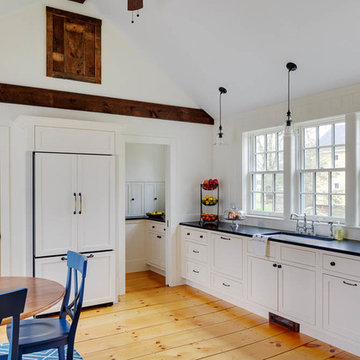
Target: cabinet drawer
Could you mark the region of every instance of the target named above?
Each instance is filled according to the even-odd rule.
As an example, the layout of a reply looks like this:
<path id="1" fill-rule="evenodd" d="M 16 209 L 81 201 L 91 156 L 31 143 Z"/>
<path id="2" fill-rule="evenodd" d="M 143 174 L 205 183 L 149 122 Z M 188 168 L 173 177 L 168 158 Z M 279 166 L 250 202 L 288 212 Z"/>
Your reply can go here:
<path id="1" fill-rule="evenodd" d="M 188 261 L 187 260 L 185 264 L 186 268 L 186 271 L 185 271 L 187 279 L 195 282 L 200 284 L 208 286 L 209 280 L 209 271 L 208 267 L 204 265 L 198 264 Z"/>
<path id="2" fill-rule="evenodd" d="M 164 222 L 159 222 L 149 221 L 147 225 L 147 227 L 148 231 L 160 233 L 163 233 L 163 235 L 166 231 L 166 226 Z"/>
<path id="3" fill-rule="evenodd" d="M 219 291 L 225 296 L 240 298 L 243 296 L 243 287 L 242 283 L 235 281 L 217 274 L 212 274 L 211 281 L 211 286 L 214 290 Z"/>
<path id="4" fill-rule="evenodd" d="M 270 241 L 268 241 L 266 255 L 267 258 L 274 259 L 276 258 L 277 246 L 276 244 Z M 247 250 L 249 254 L 253 254 L 252 247 L 252 243 L 251 241 L 247 241 Z M 254 254 L 254 256 L 259 256 L 255 254 Z"/>
<path id="5" fill-rule="evenodd" d="M 360 277 L 360 261 L 327 254 L 323 254 L 323 269 L 351 275 L 353 276 Z"/>
<path id="6" fill-rule="evenodd" d="M 208 236 L 207 232 L 206 232 L 187 228 L 183 229 L 183 236 L 185 240 L 188 240 L 193 241 L 207 245 L 208 243 Z"/>
<path id="7" fill-rule="evenodd" d="M 185 241 L 185 255 L 189 260 L 193 260 L 198 261 L 205 263 L 208 263 L 208 246 L 195 243 L 189 241 Z"/>
<path id="8" fill-rule="evenodd" d="M 316 255 L 315 251 L 308 250 L 286 246 L 281 246 L 280 254 L 281 260 L 299 264 L 311 266 L 315 266 L 316 264 Z"/>

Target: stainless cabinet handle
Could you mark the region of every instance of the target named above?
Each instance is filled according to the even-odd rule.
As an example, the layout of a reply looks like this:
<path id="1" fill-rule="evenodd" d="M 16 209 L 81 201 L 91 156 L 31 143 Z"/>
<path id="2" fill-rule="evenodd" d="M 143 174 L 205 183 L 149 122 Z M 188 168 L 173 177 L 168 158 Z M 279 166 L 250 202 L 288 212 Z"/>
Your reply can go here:
<path id="1" fill-rule="evenodd" d="M 65 257 L 61 257 L 61 261 L 67 261 L 67 258 Z"/>
<path id="2" fill-rule="evenodd" d="M 222 285 L 226 287 L 230 287 L 230 284 L 227 284 L 223 282 Z"/>
<path id="3" fill-rule="evenodd" d="M 199 274 L 199 271 L 195 270 L 193 270 L 194 273 Z"/>
<path id="4" fill-rule="evenodd" d="M 232 238 L 222 237 L 223 236 L 219 237 L 223 240 L 227 240 L 230 241 L 231 239 Z"/>
<path id="5" fill-rule="evenodd" d="M 89 258 L 87 259 L 94 258 L 94 254 L 91 254 L 86 257 Z"/>
<path id="6" fill-rule="evenodd" d="M 355 287 L 358 286 L 355 282 L 355 284 L 344 281 L 342 282 L 346 285 Z"/>
<path id="7" fill-rule="evenodd" d="M 199 254 L 199 251 L 195 250 L 193 250 L 193 253 L 198 254 Z"/>
<path id="8" fill-rule="evenodd" d="M 81 216 L 82 212 L 83 204 L 82 197 L 82 193 L 79 193 L 80 203 L 80 209 L 79 213 Z"/>
<path id="9" fill-rule="evenodd" d="M 74 195 L 74 210 L 73 214 L 76 215 L 77 211 L 77 196 L 75 192 Z"/>

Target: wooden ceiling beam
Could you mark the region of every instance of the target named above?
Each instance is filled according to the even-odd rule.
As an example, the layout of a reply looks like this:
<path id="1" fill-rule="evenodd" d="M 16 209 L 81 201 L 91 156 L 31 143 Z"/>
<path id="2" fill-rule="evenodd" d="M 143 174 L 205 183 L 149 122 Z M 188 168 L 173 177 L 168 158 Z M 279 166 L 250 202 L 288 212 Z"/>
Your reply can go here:
<path id="1" fill-rule="evenodd" d="M 161 104 L 107 97 L 47 89 L 38 88 L 0 83 L 0 103 L 6 103 L 33 106 L 46 107 L 79 111 L 83 111 L 148 118 L 214 125 L 214 119 L 203 110 L 199 109 Z"/>

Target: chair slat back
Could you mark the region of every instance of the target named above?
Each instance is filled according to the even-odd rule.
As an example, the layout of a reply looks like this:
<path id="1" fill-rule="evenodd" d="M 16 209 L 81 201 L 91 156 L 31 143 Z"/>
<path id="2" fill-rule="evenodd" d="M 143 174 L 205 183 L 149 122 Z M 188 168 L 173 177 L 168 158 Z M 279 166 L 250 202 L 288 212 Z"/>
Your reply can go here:
<path id="1" fill-rule="evenodd" d="M 0 294 L 0 324 L 4 318 L 12 317 L 12 322 L 10 342 L 8 357 L 8 360 L 17 360 L 18 358 L 19 329 L 20 319 L 20 314 L 24 312 L 25 303 L 27 294 L 27 289 L 25 288 L 20 289 Z"/>
<path id="2" fill-rule="evenodd" d="M 72 319 L 69 337 L 75 337 L 75 333 L 82 307 L 86 274 L 87 272 L 87 258 L 81 254 L 70 251 L 68 251 L 67 256 L 67 263 L 68 269 L 66 289 L 65 294 L 61 308 L 60 314 L 60 318 L 65 319 L 67 315 Z M 72 290 L 73 289 L 74 298 L 70 302 L 70 298 L 72 294 Z"/>

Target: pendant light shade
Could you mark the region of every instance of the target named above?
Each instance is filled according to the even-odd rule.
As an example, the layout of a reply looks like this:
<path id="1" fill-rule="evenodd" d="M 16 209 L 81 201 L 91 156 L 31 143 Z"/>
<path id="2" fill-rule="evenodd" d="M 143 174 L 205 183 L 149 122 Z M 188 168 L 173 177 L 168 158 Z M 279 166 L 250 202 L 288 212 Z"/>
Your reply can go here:
<path id="1" fill-rule="evenodd" d="M 224 140 L 224 135 L 222 125 L 222 96 L 223 94 L 227 94 L 227 92 L 226 88 L 222 87 L 219 87 L 219 128 L 216 139 L 215 145 L 225 145 Z"/>
<path id="2" fill-rule="evenodd" d="M 286 67 L 288 71 L 288 108 L 284 129 L 284 136 L 291 136 L 296 134 L 295 130 L 294 129 L 292 118 L 291 107 L 291 95 L 290 78 L 291 72 L 296 71 L 298 66 L 294 63 L 290 62 L 288 63 L 287 63 Z"/>

